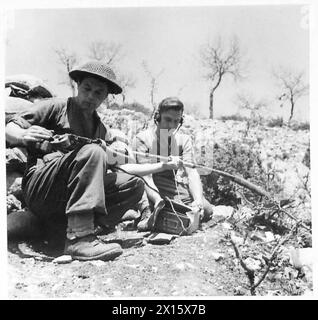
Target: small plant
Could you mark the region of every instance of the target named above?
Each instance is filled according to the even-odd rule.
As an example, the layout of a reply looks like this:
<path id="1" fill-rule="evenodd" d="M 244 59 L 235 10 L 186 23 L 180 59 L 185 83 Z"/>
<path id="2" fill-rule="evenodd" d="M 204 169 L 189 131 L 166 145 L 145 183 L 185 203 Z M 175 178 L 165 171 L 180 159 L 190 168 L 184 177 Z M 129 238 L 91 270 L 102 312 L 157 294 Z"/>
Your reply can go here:
<path id="1" fill-rule="evenodd" d="M 274 118 L 267 121 L 267 123 L 266 123 L 268 127 L 282 127 L 284 125 L 284 121 L 282 117 L 277 117 L 279 118 Z"/>
<path id="2" fill-rule="evenodd" d="M 309 145 L 307 149 L 304 157 L 302 163 L 308 167 L 309 169 L 310 167 L 310 147 Z"/>
<path id="3" fill-rule="evenodd" d="M 291 128 L 292 129 L 296 131 L 301 130 L 310 130 L 310 123 L 308 122 L 303 122 L 297 123 L 299 122 L 295 122 L 290 126 Z"/>
<path id="4" fill-rule="evenodd" d="M 268 184 L 268 174 L 263 167 L 262 164 L 259 153 L 255 150 L 255 142 L 251 142 L 247 140 L 242 142 L 224 141 L 223 145 L 215 144 L 213 145 L 213 160 L 209 157 L 205 157 L 206 160 L 205 165 L 209 166 L 222 171 L 225 171 L 231 174 L 239 176 L 265 189 L 270 192 L 277 194 L 281 192 L 281 183 L 273 177 L 270 184 Z M 258 201 L 259 196 L 249 190 L 245 189 L 244 190 L 236 184 L 223 177 L 212 174 L 206 177 L 202 177 L 204 190 L 209 200 L 216 205 L 230 205 L 235 207 L 241 202 L 242 194 L 250 201 Z M 212 153 L 209 149 L 212 146 L 207 146 L 207 152 Z"/>
<path id="5" fill-rule="evenodd" d="M 146 115 L 146 116 L 150 116 L 151 112 L 151 110 L 147 108 L 143 105 L 137 102 L 132 102 L 134 103 L 125 103 L 121 105 L 120 105 L 116 103 L 112 103 L 108 108 L 114 110 L 120 110 L 125 109 L 132 110 L 136 112 L 140 112 Z"/>
<path id="6" fill-rule="evenodd" d="M 234 114 L 234 115 L 223 116 L 219 117 L 219 120 L 224 121 L 230 120 L 237 121 L 248 121 L 248 118 L 244 116 L 238 114 Z"/>

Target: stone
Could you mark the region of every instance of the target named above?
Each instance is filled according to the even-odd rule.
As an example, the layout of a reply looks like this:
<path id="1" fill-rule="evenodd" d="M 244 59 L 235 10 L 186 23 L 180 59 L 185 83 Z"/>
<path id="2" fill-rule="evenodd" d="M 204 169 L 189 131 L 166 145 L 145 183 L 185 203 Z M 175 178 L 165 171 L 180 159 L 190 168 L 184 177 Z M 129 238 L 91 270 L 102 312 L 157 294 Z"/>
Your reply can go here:
<path id="1" fill-rule="evenodd" d="M 293 248 L 289 251 L 290 255 L 290 259 L 291 263 L 296 269 L 300 269 L 304 267 L 305 266 L 310 269 L 312 270 L 314 255 L 314 253 L 313 248 Z"/>
<path id="2" fill-rule="evenodd" d="M 51 262 L 55 263 L 60 264 L 65 264 L 69 263 L 73 261 L 72 257 L 69 255 L 63 255 L 61 256 L 60 256 L 56 258 Z"/>
<path id="3" fill-rule="evenodd" d="M 262 264 L 261 261 L 254 259 L 250 257 L 249 257 L 245 259 L 244 262 L 248 268 L 254 271 L 257 271 L 261 269 L 262 268 Z"/>
<path id="4" fill-rule="evenodd" d="M 22 208 L 21 202 L 13 195 L 8 195 L 6 199 L 7 213 L 8 214 L 9 214 L 17 210 L 21 210 Z"/>
<path id="5" fill-rule="evenodd" d="M 250 240 L 259 241 L 265 242 L 266 240 L 266 238 L 264 237 L 262 232 L 258 231 L 254 231 L 254 233 L 253 231 L 250 237 L 252 239 Z"/>
<path id="6" fill-rule="evenodd" d="M 213 209 L 213 216 L 216 217 L 222 217 L 226 218 L 231 216 L 233 214 L 234 210 L 234 208 L 230 206 L 220 205 L 218 206 L 214 206 Z"/>
<path id="7" fill-rule="evenodd" d="M 224 255 L 218 252 L 212 252 L 211 254 L 212 258 L 216 261 L 219 261 L 224 258 Z"/>
<path id="8" fill-rule="evenodd" d="M 184 263 L 180 262 L 182 263 L 177 263 L 175 266 L 175 268 L 179 270 L 184 271 L 186 267 Z"/>
<path id="9" fill-rule="evenodd" d="M 275 237 L 273 233 L 269 231 L 266 231 L 265 233 L 266 241 L 268 242 L 275 241 Z"/>
<path id="10" fill-rule="evenodd" d="M 101 260 L 93 260 L 95 261 L 90 261 L 90 264 L 94 266 L 99 267 L 105 266 L 105 262 Z"/>
<path id="11" fill-rule="evenodd" d="M 223 226 L 221 227 L 227 230 L 232 230 L 233 228 L 231 224 L 227 222 L 224 222 L 220 224 Z"/>
<path id="12" fill-rule="evenodd" d="M 170 234 L 162 233 L 152 233 L 148 238 L 148 243 L 154 244 L 158 244 L 160 245 L 165 244 L 169 244 L 173 239 L 177 237 L 178 236 Z"/>
<path id="13" fill-rule="evenodd" d="M 18 200 L 22 200 L 23 199 L 22 184 L 22 177 L 18 176 L 12 181 L 14 182 L 8 184 L 8 176 L 7 179 L 7 194 L 15 196 Z M 13 179 L 13 176 L 12 177 Z"/>
<path id="14" fill-rule="evenodd" d="M 242 237 L 240 237 L 234 234 L 236 233 L 232 232 L 231 234 L 231 238 L 236 245 L 242 245 L 244 242 L 244 238 Z"/>
<path id="15" fill-rule="evenodd" d="M 15 147 L 13 148 L 7 148 L 6 151 L 6 168 L 7 172 L 12 172 L 16 171 L 20 173 L 21 177 L 26 167 L 27 157 L 27 152 L 25 148 Z"/>

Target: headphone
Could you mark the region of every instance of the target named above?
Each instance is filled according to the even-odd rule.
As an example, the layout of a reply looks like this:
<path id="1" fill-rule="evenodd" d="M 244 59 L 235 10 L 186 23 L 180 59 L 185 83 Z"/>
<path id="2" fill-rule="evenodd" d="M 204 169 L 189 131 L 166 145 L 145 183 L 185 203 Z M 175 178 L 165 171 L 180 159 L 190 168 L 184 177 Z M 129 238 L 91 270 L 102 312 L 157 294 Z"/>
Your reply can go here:
<path id="1" fill-rule="evenodd" d="M 182 106 L 181 111 L 182 109 L 182 114 L 184 109 L 183 104 L 179 99 L 170 97 L 161 101 L 157 109 L 154 114 L 154 122 L 157 126 L 157 123 L 161 121 L 161 113 L 163 108 L 167 107 L 167 110 L 169 106 L 173 107 L 174 106 Z M 182 125 L 184 121 L 184 115 L 182 115 L 177 129 L 179 129 Z"/>

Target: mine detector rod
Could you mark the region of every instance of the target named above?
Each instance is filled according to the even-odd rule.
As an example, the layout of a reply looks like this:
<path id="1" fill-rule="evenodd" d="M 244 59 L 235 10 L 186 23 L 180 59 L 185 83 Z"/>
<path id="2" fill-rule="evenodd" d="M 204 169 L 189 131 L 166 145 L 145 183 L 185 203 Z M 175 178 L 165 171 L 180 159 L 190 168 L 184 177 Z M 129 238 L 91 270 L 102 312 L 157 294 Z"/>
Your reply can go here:
<path id="1" fill-rule="evenodd" d="M 225 172 L 202 165 L 200 165 L 188 162 L 182 161 L 183 166 L 190 168 L 197 169 L 200 175 L 208 175 L 212 173 L 225 177 L 234 182 L 240 185 L 249 189 L 254 192 L 271 200 L 274 200 L 269 193 L 264 190 L 260 187 L 242 178 Z M 72 134 L 65 134 L 63 135 L 56 135 L 52 137 L 52 141 L 48 142 L 50 145 L 54 146 L 58 149 L 68 148 L 73 144 L 87 144 L 94 143 L 101 144 L 103 140 L 99 139 L 91 139 L 84 137 L 79 136 Z M 165 161 L 169 161 L 169 156 L 162 156 L 149 153 L 142 152 L 130 150 L 133 154 L 147 158 L 152 158 L 159 159 Z M 120 151 L 108 145 L 107 144 L 106 148 L 115 155 L 116 153 L 123 156 L 127 159 L 128 154 Z"/>
<path id="2" fill-rule="evenodd" d="M 233 175 L 223 171 L 211 168 L 207 166 L 182 161 L 183 166 L 190 168 L 197 169 L 199 174 L 202 175 L 208 175 L 212 173 L 225 177 L 237 183 L 238 184 L 247 188 L 262 196 L 264 196 L 268 198 L 268 199 L 272 199 L 271 195 L 263 189 L 260 187 L 240 177 L 236 176 Z M 166 161 L 169 161 L 169 157 L 162 156 L 151 154 L 136 151 L 132 151 L 133 154 L 145 157 L 155 158 Z"/>
<path id="3" fill-rule="evenodd" d="M 267 192 L 262 188 L 238 176 L 233 175 L 223 171 L 211 168 L 207 166 L 182 161 L 183 166 L 190 168 L 197 169 L 200 175 L 208 175 L 212 173 L 225 177 L 234 182 L 262 196 L 264 196 L 269 200 L 277 204 L 279 209 L 289 217 L 295 221 L 301 226 L 310 232 L 312 230 L 292 215 L 286 211 L 281 209 L 282 201 L 278 201 L 275 199 Z M 169 157 L 135 151 L 130 151 L 135 155 L 146 157 L 159 159 L 165 161 L 169 161 Z M 123 153 L 119 152 L 117 153 L 124 155 Z"/>
<path id="4" fill-rule="evenodd" d="M 309 231 L 312 230 L 309 228 L 300 221 L 290 214 L 281 208 L 283 200 L 282 201 L 278 201 L 271 196 L 270 194 L 260 187 L 238 176 L 227 173 L 220 170 L 214 169 L 207 166 L 182 161 L 183 166 L 190 168 L 197 169 L 200 175 L 208 175 L 212 173 L 225 177 L 234 182 L 262 196 L 264 196 L 269 200 L 277 205 L 280 211 L 284 213 L 289 217 L 297 222 L 301 226 Z M 91 139 L 71 134 L 66 134 L 62 135 L 55 135 L 49 143 L 53 145 L 58 148 L 62 146 L 67 147 L 73 142 L 82 144 L 93 143 L 101 144 L 101 139 Z M 165 161 L 169 161 L 169 156 L 161 156 L 149 153 L 146 153 L 130 150 L 134 155 L 138 155 L 147 158 L 154 158 L 159 159 Z M 109 151 L 127 158 L 128 154 L 107 146 Z"/>

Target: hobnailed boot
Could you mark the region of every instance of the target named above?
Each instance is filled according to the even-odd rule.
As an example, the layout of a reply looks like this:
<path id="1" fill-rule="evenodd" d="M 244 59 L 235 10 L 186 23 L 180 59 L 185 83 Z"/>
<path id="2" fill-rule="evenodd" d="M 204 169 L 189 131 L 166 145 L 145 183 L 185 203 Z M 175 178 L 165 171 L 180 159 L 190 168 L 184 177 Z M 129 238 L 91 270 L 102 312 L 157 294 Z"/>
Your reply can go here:
<path id="1" fill-rule="evenodd" d="M 137 225 L 137 230 L 141 232 L 150 231 L 154 228 L 155 222 L 159 212 L 165 205 L 165 204 L 164 200 L 160 200 L 155 204 L 153 212 L 151 212 L 150 208 L 146 207 L 143 211 L 141 215 L 141 219 L 139 223 Z"/>
<path id="2" fill-rule="evenodd" d="M 72 240 L 67 239 L 65 243 L 64 254 L 67 255 L 71 255 L 73 259 L 78 260 L 84 261 L 95 260 L 101 260 L 105 261 L 114 259 L 123 253 L 123 251 L 120 245 L 116 243 L 105 243 L 100 240 L 94 235 L 88 235 L 83 237 Z"/>

